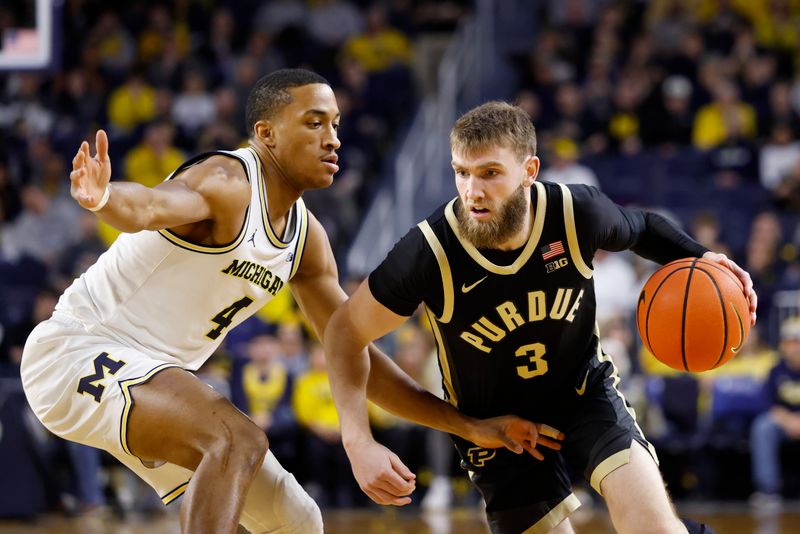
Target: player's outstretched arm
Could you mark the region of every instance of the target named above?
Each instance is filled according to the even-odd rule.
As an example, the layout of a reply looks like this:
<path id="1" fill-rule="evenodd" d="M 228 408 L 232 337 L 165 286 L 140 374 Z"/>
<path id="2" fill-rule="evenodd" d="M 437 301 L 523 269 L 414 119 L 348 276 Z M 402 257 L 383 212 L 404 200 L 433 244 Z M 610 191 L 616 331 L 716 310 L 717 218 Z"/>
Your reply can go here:
<path id="1" fill-rule="evenodd" d="M 177 227 L 206 220 L 213 220 L 242 211 L 249 200 L 250 188 L 242 167 L 238 162 L 229 158 L 212 157 L 186 170 L 174 179 L 164 182 L 153 188 L 132 182 L 111 182 L 111 164 L 108 152 L 109 145 L 107 135 L 102 129 L 96 133 L 97 154 L 91 156 L 88 142 L 83 142 L 72 161 L 71 184 L 71 196 L 84 208 L 95 212 L 103 220 L 123 232 L 137 232 L 141 230 L 157 230 Z"/>

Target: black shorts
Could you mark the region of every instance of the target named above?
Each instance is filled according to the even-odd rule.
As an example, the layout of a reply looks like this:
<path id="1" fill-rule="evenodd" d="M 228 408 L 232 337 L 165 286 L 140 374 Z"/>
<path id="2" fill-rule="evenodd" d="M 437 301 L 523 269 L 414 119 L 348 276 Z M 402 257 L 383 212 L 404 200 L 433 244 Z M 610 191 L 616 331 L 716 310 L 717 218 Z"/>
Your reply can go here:
<path id="1" fill-rule="evenodd" d="M 581 504 L 572 492 L 568 468 L 581 472 L 599 494 L 600 483 L 605 476 L 617 468 L 628 463 L 632 440 L 638 441 L 655 457 L 655 451 L 644 437 L 634 417 L 632 409 L 616 388 L 618 377 L 612 363 L 604 358 L 604 362 L 595 357 L 580 376 L 579 383 L 559 401 L 554 399 L 552 419 L 537 421 L 561 430 L 566 436 L 560 452 L 538 446 L 546 460 L 540 461 L 525 453 L 517 455 L 505 449 L 482 449 L 458 437 L 453 438 L 462 460 L 462 467 L 468 470 L 471 479 L 484 497 L 490 528 L 494 534 L 510 534 L 547 532 L 558 524 Z M 579 395 L 584 376 L 587 376 L 585 390 Z"/>

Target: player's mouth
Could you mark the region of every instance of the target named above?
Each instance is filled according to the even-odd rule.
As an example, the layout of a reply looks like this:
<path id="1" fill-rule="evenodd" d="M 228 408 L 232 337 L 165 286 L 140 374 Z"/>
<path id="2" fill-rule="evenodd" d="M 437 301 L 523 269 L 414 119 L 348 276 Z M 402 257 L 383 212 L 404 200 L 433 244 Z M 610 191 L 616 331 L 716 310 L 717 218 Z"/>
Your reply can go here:
<path id="1" fill-rule="evenodd" d="M 339 171 L 338 161 L 338 157 L 335 153 L 331 153 L 320 159 L 326 167 L 333 174 Z"/>
<path id="2" fill-rule="evenodd" d="M 489 209 L 481 207 L 473 206 L 469 208 L 470 217 L 476 220 L 481 220 L 489 218 L 491 213 Z"/>

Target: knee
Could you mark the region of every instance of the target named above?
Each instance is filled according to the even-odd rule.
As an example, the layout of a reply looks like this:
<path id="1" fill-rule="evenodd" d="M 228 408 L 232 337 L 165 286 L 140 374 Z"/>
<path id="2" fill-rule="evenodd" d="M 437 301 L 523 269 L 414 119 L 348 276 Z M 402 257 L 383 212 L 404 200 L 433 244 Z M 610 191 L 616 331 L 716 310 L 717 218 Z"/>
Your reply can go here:
<path id="1" fill-rule="evenodd" d="M 268 450 L 268 443 L 265 433 L 249 420 L 243 417 L 243 421 L 220 420 L 217 425 L 218 429 L 213 438 L 204 448 L 203 457 L 219 461 L 245 471 L 254 473 L 258 471 Z"/>

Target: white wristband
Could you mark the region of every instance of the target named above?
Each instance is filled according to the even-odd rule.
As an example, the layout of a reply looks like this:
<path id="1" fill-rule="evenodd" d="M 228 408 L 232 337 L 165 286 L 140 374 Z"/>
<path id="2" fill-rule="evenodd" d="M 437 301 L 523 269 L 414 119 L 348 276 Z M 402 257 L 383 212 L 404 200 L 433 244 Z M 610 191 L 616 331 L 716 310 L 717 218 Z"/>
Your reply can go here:
<path id="1" fill-rule="evenodd" d="M 107 185 L 104 192 L 102 197 L 98 203 L 98 204 L 93 207 L 87 208 L 89 211 L 96 212 L 102 209 L 107 203 L 109 199 L 110 195 L 110 187 Z"/>

